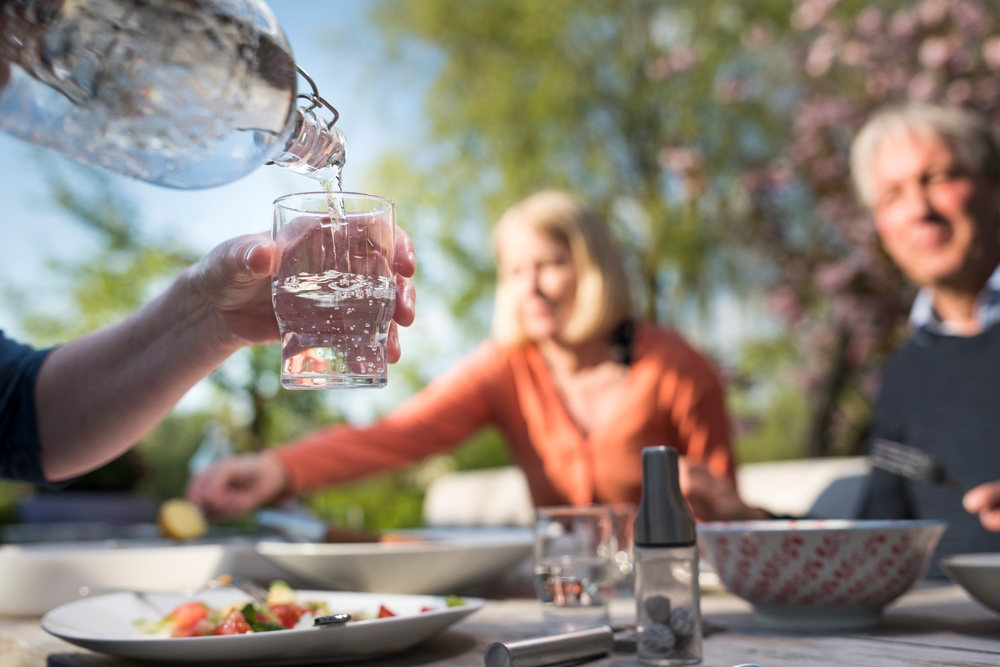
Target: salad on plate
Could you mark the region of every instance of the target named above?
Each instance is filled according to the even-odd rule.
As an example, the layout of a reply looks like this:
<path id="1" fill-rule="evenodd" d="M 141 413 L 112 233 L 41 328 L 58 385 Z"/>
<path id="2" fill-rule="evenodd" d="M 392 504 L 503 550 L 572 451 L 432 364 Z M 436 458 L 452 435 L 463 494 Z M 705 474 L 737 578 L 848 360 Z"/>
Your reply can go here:
<path id="1" fill-rule="evenodd" d="M 266 602 L 254 601 L 241 601 L 219 609 L 198 601 L 188 602 L 179 606 L 158 621 L 136 620 L 135 624 L 147 637 L 159 639 L 171 637 L 182 638 L 261 633 L 310 627 L 317 623 L 317 619 L 329 618 L 333 614 L 339 614 L 338 622 L 350 622 L 395 617 L 395 613 L 384 604 L 380 605 L 377 617 L 353 611 L 331 610 L 326 601 L 310 600 L 299 600 L 296 591 L 282 581 L 273 581 L 268 591 Z M 451 596 L 444 599 L 445 608 L 465 605 L 463 598 Z M 437 611 L 437 607 L 424 606 L 422 612 Z"/>

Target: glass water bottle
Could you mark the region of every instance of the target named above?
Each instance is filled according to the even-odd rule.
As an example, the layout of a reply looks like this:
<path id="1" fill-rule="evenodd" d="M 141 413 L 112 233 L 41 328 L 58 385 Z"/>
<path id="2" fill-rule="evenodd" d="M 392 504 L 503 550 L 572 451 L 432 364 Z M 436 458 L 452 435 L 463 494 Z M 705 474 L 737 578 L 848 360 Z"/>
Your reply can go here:
<path id="1" fill-rule="evenodd" d="M 206 188 L 230 182 L 269 162 L 318 179 L 336 177 L 346 158 L 346 142 L 335 126 L 337 112 L 318 95 L 314 83 L 311 95 L 297 95 L 297 70 L 287 41 L 270 8 L 261 0 L 0 0 L 0 129 L 29 142 L 60 152 L 75 160 L 160 185 L 181 188 Z M 335 117 L 329 123 L 316 112 L 325 105 Z M 304 98 L 308 103 L 299 108 L 297 98 Z"/>

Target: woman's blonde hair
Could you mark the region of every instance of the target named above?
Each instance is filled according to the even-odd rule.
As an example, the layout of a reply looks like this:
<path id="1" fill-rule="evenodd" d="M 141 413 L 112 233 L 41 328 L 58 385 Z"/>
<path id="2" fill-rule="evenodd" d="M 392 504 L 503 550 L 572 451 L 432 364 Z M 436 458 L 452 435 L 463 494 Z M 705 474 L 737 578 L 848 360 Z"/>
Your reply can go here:
<path id="1" fill-rule="evenodd" d="M 494 232 L 494 243 L 499 256 L 499 240 L 513 227 L 524 227 L 542 233 L 568 245 L 577 276 L 576 296 L 572 315 L 561 335 L 566 342 L 575 343 L 608 334 L 631 316 L 631 298 L 625 269 L 616 248 L 600 218 L 569 194 L 556 191 L 544 191 L 535 194 L 509 208 L 502 216 Z M 502 272 L 498 277 L 492 329 L 494 338 L 503 343 L 520 343 L 526 340 L 521 319 L 519 301 L 508 293 Z"/>

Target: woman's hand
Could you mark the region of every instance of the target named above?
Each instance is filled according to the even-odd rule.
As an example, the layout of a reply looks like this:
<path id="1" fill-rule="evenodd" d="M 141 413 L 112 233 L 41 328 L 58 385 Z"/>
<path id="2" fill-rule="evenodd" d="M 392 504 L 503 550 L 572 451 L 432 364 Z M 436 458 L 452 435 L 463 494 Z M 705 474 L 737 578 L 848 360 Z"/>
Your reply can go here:
<path id="1" fill-rule="evenodd" d="M 688 462 L 685 457 L 680 457 L 679 462 L 680 488 L 696 519 L 703 521 L 723 521 L 762 520 L 772 518 L 766 511 L 746 505 L 739 496 L 735 484 L 727 477 L 716 477 L 704 465 Z"/>
<path id="2" fill-rule="evenodd" d="M 288 475 L 281 461 L 274 453 L 265 451 L 258 454 L 226 458 L 202 472 L 191 481 L 186 494 L 188 499 L 202 508 L 208 516 L 214 519 L 238 518 L 277 498 L 286 491 L 288 483 Z"/>

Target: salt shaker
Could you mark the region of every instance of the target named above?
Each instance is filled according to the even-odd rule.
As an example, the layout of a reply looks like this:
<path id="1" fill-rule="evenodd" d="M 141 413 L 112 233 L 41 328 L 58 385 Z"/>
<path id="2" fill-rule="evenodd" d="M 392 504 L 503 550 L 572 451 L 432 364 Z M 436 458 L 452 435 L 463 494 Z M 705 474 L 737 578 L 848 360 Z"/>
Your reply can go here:
<path id="1" fill-rule="evenodd" d="M 637 618 L 637 653 L 640 663 L 657 666 L 699 664 L 702 659 L 698 555 L 695 522 L 680 491 L 677 452 L 674 448 L 662 447 L 646 447 L 642 452 L 643 480 L 642 498 L 634 524 Z"/>

